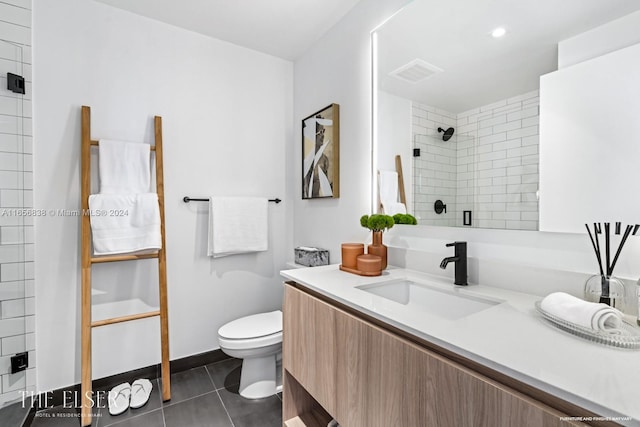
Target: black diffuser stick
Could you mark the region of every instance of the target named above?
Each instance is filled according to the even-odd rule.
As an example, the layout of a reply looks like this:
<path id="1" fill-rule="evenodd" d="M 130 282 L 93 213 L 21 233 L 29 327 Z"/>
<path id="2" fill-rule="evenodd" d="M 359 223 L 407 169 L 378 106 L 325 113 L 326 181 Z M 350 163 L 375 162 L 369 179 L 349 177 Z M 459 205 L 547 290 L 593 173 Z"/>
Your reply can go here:
<path id="1" fill-rule="evenodd" d="M 611 305 L 611 300 L 609 296 L 610 292 L 609 285 L 610 257 L 610 223 L 604 223 L 605 239 L 606 271 L 608 275 L 601 275 L 601 294 L 599 302 L 604 304 Z"/>
<path id="2" fill-rule="evenodd" d="M 640 224 L 636 224 L 635 226 L 632 235 L 633 233 L 634 237 L 640 228 Z"/>
<path id="3" fill-rule="evenodd" d="M 610 276 L 610 223 L 606 223 L 604 224 L 605 232 L 605 244 L 606 268 L 606 272 L 607 276 Z"/>
<path id="4" fill-rule="evenodd" d="M 598 259 L 600 271 L 601 275 L 604 276 L 604 269 L 603 271 L 601 252 L 599 242 L 599 236 L 602 232 L 601 228 L 601 224 L 597 223 L 594 223 L 594 235 L 596 243 L 596 254 Z"/>
<path id="5" fill-rule="evenodd" d="M 632 228 L 634 227 L 632 225 L 628 225 L 625 230 L 624 234 L 614 257 L 610 269 L 609 275 L 612 275 L 617 261 L 623 247 L 628 237 L 631 233 Z"/>
<path id="6" fill-rule="evenodd" d="M 588 224 L 585 224 L 595 253 L 600 271 L 601 276 L 603 275 L 603 271 L 600 254 L 599 247 L 597 247 Z M 594 225 L 594 234 L 596 233 L 595 224 Z M 597 233 L 596 235 L 596 240 L 597 238 Z"/>
<path id="7" fill-rule="evenodd" d="M 621 222 L 616 222 L 615 225 L 615 233 L 616 235 L 620 235 L 621 233 Z"/>

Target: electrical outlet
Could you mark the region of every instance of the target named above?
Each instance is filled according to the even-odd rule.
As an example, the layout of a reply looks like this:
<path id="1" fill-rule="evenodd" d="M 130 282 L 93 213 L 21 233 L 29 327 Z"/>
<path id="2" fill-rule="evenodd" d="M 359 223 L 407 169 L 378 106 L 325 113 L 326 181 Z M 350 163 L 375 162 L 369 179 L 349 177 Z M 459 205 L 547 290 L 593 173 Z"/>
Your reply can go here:
<path id="1" fill-rule="evenodd" d="M 27 351 L 22 353 L 19 353 L 11 357 L 11 374 L 14 374 L 18 372 L 26 370 L 28 366 L 28 355 Z"/>
<path id="2" fill-rule="evenodd" d="M 25 79 L 21 76 L 11 73 L 7 73 L 7 89 L 15 93 L 25 94 Z"/>

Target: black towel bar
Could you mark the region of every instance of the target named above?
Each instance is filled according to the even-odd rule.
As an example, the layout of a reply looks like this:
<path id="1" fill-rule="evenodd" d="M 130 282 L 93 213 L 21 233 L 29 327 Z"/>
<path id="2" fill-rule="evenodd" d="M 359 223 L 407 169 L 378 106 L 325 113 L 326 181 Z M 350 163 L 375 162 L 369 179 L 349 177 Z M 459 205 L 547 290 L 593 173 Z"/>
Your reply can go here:
<path id="1" fill-rule="evenodd" d="M 188 203 L 192 201 L 207 201 L 211 200 L 208 198 L 191 198 L 188 196 L 184 196 L 182 200 L 183 200 L 184 203 Z M 270 199 L 268 200 L 269 202 L 273 202 L 277 204 L 281 202 L 282 200 L 278 198 L 274 198 L 276 199 Z"/>

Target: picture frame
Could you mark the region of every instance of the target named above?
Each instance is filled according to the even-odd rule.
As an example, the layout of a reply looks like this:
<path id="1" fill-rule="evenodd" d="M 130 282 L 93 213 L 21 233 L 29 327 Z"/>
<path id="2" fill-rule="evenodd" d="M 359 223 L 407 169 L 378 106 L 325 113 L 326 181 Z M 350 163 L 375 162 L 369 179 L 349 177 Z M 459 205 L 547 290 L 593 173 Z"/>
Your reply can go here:
<path id="1" fill-rule="evenodd" d="M 339 114 L 339 104 L 332 103 L 328 106 L 310 115 L 302 120 L 302 199 L 339 198 L 339 131 L 340 127 Z"/>

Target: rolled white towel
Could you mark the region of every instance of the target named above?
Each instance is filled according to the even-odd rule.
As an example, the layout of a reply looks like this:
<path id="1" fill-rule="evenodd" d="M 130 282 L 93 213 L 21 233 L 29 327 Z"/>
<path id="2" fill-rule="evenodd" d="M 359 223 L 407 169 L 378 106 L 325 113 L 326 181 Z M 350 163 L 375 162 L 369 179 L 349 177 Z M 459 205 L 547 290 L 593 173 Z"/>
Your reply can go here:
<path id="1" fill-rule="evenodd" d="M 594 303 L 585 301 L 563 292 L 556 292 L 550 294 L 541 301 L 541 308 L 545 311 L 557 317 L 580 326 L 591 329 L 610 332 L 609 331 L 620 329 L 622 325 L 622 313 L 618 310 L 602 303 Z"/>

